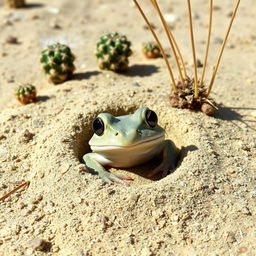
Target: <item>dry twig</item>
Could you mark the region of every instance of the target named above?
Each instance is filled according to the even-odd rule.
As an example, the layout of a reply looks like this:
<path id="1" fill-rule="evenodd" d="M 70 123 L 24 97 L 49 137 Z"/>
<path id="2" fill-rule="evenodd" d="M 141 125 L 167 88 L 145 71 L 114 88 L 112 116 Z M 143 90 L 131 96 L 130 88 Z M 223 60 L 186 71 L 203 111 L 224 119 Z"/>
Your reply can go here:
<path id="1" fill-rule="evenodd" d="M 4 195 L 5 196 L 0 197 L 0 201 L 1 201 L 7 198 L 14 193 L 20 189 L 24 187 L 29 185 L 29 183 L 31 182 L 27 181 L 23 183 L 12 190 Z"/>

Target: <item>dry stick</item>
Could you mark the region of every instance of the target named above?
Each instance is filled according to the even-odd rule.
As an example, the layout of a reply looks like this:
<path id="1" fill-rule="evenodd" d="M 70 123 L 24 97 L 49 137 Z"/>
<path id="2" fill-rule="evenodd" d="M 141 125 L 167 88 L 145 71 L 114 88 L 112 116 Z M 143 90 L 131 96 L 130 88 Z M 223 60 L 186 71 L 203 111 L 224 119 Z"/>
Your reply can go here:
<path id="1" fill-rule="evenodd" d="M 151 0 L 152 3 L 157 11 L 165 30 L 170 44 L 175 58 L 179 73 L 183 89 L 184 87 L 184 77 L 183 77 L 179 61 L 174 44 L 173 40 L 171 38 L 171 31 L 164 18 L 158 4 L 156 0 Z"/>
<path id="2" fill-rule="evenodd" d="M 21 188 L 27 186 L 25 185 L 29 185 L 29 183 L 31 182 L 27 181 L 18 186 L 14 189 L 9 192 L 0 198 L 0 202 L 1 201 L 5 199 L 10 196 L 10 195 L 14 193 Z"/>
<path id="3" fill-rule="evenodd" d="M 190 31 L 191 40 L 193 56 L 194 66 L 194 81 L 195 91 L 194 98 L 197 99 L 198 97 L 198 86 L 197 73 L 197 69 L 196 56 L 195 49 L 194 38 L 193 31 L 192 18 L 192 14 L 191 9 L 190 0 L 187 0 L 189 15 Z"/>
<path id="4" fill-rule="evenodd" d="M 184 60 L 182 56 L 181 52 L 175 39 L 173 35 L 171 34 L 173 33 L 170 33 L 171 38 L 173 42 L 178 53 L 179 57 L 181 61 L 182 68 L 184 73 L 184 77 L 187 78 L 187 74 L 185 66 Z M 172 32 L 170 31 L 169 29 L 169 32 Z"/>
<path id="5" fill-rule="evenodd" d="M 224 40 L 222 44 L 220 52 L 215 66 L 214 65 L 214 70 L 212 76 L 209 86 L 206 96 L 206 98 L 208 97 L 210 93 L 214 83 L 218 68 L 219 68 L 220 61 L 226 44 L 231 28 L 235 17 L 240 3 L 240 0 L 238 0 L 236 4 L 236 6 L 231 18 L 231 20 L 229 24 L 228 29 L 225 36 Z"/>
<path id="6" fill-rule="evenodd" d="M 202 74 L 200 82 L 201 86 L 202 85 L 204 81 L 205 72 L 207 63 L 208 56 L 210 43 L 211 32 L 212 26 L 212 21 L 213 5 L 213 0 L 210 0 L 210 8 L 209 25 L 208 36 L 206 50 L 204 61 Z"/>
<path id="7" fill-rule="evenodd" d="M 158 44 L 160 48 L 161 53 L 165 61 L 171 78 L 172 82 L 172 86 L 174 91 L 177 92 L 177 87 L 173 74 L 172 70 L 168 61 L 167 57 L 161 44 L 158 38 L 151 25 L 143 11 L 140 6 L 136 0 L 133 0 L 140 12 L 148 26 L 151 32 Z"/>

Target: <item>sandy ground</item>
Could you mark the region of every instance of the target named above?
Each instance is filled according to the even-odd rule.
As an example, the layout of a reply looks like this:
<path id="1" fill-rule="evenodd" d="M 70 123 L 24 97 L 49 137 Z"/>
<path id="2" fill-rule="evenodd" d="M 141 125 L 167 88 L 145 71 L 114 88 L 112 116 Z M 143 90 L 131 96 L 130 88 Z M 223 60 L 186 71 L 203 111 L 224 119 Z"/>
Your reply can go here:
<path id="1" fill-rule="evenodd" d="M 201 113 L 170 108 L 168 101 L 170 82 L 166 68 L 162 59 L 146 60 L 140 52 L 142 42 L 152 39 L 132 1 L 99 0 L 89 1 L 47 0 L 41 1 L 28 1 L 28 8 L 20 10 L 9 10 L 0 6 L 0 198 L 23 181 L 29 181 L 30 185 L 0 202 L 0 256 L 25 255 L 121 255 L 125 256 L 138 255 L 146 256 L 161 255 L 255 255 L 256 251 L 256 131 L 256 49 L 254 0 L 242 1 L 221 65 L 211 97 L 221 105 L 218 113 L 212 118 Z M 162 180 L 148 180 L 145 175 L 158 163 L 154 160 L 146 165 L 128 170 L 110 170 L 121 173 L 129 173 L 134 179 L 130 187 L 104 184 L 99 178 L 88 173 L 81 160 L 82 156 L 89 151 L 88 141 L 92 135 L 91 123 L 97 114 L 104 111 L 117 115 L 130 113 L 143 104 L 153 109 L 158 113 L 160 125 L 164 127 L 168 138 L 172 139 L 181 150 L 180 161 L 175 171 Z M 95 42 L 102 33 L 113 31 L 124 33 L 132 42 L 133 54 L 130 59 L 130 69 L 123 75 L 99 70 L 94 56 Z M 49 84 L 40 69 L 39 61 L 41 48 L 53 41 L 67 42 L 76 56 L 76 73 L 73 79 L 57 86 Z M 189 70 L 192 75 L 192 58 L 188 30 L 187 9 L 184 1 L 172 0 L 171 5 L 161 0 L 164 13 L 176 14 L 177 19 L 172 25 Z M 220 46 L 219 39 L 223 37 L 234 1 L 215 1 L 214 25 L 207 77 L 208 82 Z M 193 0 L 193 9 L 196 43 L 198 58 L 202 60 L 206 42 L 208 0 Z M 38 102 L 21 107 L 13 95 L 13 91 L 21 82 L 32 82 L 38 89 Z M 46 250 L 41 252 L 32 241 L 35 237 L 47 241 Z M 145 9 L 151 16 L 159 34 L 163 36 L 163 30 L 147 4 Z M 11 35 L 18 38 L 18 44 L 7 44 L 6 39 Z M 163 39 L 165 48 L 169 49 L 166 39 Z"/>

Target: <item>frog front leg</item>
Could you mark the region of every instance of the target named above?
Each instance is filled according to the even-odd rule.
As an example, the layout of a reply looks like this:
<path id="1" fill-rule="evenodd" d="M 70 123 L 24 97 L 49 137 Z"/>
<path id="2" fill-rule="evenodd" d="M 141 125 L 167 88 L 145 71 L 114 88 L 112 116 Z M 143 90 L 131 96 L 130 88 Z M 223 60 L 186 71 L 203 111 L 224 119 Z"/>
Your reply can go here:
<path id="1" fill-rule="evenodd" d="M 95 153 L 88 153 L 83 156 L 84 161 L 86 165 L 92 173 L 96 173 L 101 179 L 107 183 L 111 183 L 116 182 L 122 184 L 126 186 L 129 186 L 129 184 L 123 180 L 133 180 L 132 178 L 126 175 L 116 174 L 111 173 L 106 170 L 97 160 L 97 159 L 101 157 L 99 154 Z"/>
<path id="2" fill-rule="evenodd" d="M 167 176 L 168 172 L 171 170 L 175 169 L 178 159 L 178 150 L 175 145 L 171 140 L 165 140 L 163 143 L 162 157 L 163 157 L 161 164 L 148 174 L 149 179 L 150 178 L 162 171 L 162 175 L 163 177 Z"/>

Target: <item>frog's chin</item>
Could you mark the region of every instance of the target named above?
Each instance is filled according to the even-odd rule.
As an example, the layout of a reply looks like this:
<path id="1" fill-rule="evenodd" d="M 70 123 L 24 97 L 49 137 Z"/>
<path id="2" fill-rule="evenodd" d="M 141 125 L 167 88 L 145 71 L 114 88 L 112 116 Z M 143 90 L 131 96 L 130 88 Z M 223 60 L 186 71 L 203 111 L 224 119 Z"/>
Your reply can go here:
<path id="1" fill-rule="evenodd" d="M 164 141 L 164 134 L 163 134 L 156 136 L 145 139 L 141 141 L 137 142 L 127 145 L 92 145 L 90 146 L 93 152 L 97 152 L 112 151 L 129 151 L 133 150 L 136 151 L 143 148 L 151 148 L 157 145 L 163 141 Z"/>
<path id="2" fill-rule="evenodd" d="M 130 167 L 139 165 L 148 161 L 161 152 L 163 148 L 164 135 L 153 137 L 148 139 L 135 143 L 128 145 L 121 146 L 117 145 L 99 146 L 91 146 L 91 149 L 96 153 L 94 157 L 95 157 L 100 164 L 104 165 L 108 165 L 114 167 L 128 168 Z"/>

